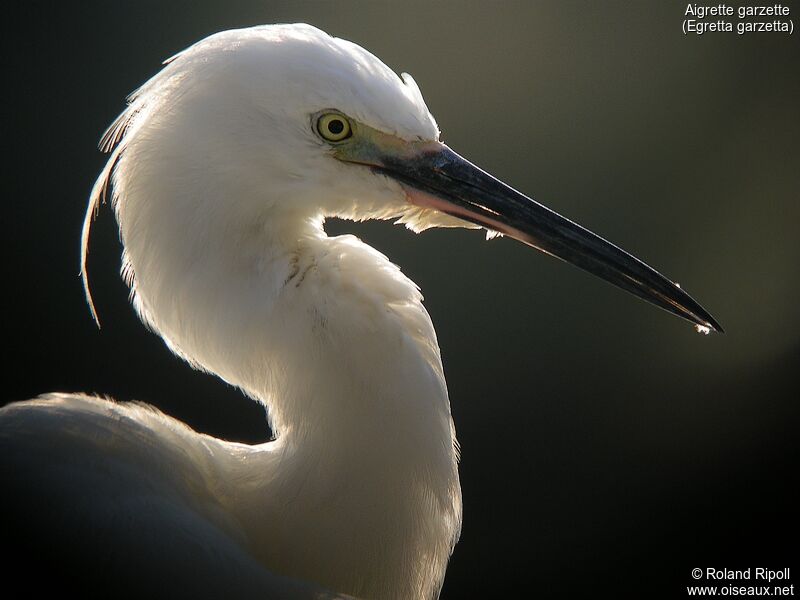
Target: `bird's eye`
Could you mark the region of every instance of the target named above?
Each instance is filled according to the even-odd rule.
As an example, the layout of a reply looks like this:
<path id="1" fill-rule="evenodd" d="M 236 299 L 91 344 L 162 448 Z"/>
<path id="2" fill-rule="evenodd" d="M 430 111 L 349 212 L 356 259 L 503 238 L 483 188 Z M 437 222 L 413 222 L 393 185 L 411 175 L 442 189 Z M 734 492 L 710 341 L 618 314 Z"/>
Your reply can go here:
<path id="1" fill-rule="evenodd" d="M 348 121 L 343 115 L 336 113 L 327 113 L 320 116 L 317 122 L 317 129 L 320 136 L 330 142 L 338 142 L 344 140 L 352 135 L 351 127 Z"/>

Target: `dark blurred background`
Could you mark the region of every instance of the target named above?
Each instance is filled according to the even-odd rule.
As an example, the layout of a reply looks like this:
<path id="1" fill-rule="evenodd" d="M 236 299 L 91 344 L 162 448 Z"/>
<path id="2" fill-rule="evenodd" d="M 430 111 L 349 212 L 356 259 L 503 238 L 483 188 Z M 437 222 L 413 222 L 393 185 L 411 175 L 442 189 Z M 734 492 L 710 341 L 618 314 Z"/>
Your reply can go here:
<path id="1" fill-rule="evenodd" d="M 89 191 L 106 158 L 95 147 L 103 130 L 124 107 L 124 97 L 158 70 L 161 61 L 213 31 L 264 23 L 305 21 L 368 48 L 395 70 L 414 74 L 449 146 L 507 182 L 637 255 L 688 289 L 726 327 L 725 335 L 698 336 L 691 326 L 579 271 L 508 239 L 486 242 L 477 231 L 432 231 L 417 235 L 385 223 L 329 223 L 328 232 L 353 232 L 385 253 L 421 286 L 439 336 L 463 456 L 460 469 L 464 498 L 464 531 L 450 563 L 442 599 L 512 595 L 684 597 L 692 568 L 794 567 L 792 584 L 799 584 L 797 491 L 800 360 L 800 204 L 800 83 L 797 34 L 682 34 L 683 2 L 210 2 L 29 3 L 6 17 L 2 130 L 6 156 L 4 171 L 4 403 L 55 390 L 93 392 L 149 402 L 198 430 L 228 439 L 257 443 L 268 438 L 263 410 L 217 379 L 190 370 L 136 320 L 118 273 L 120 249 L 112 212 L 104 207 L 94 229 L 89 269 L 102 330 L 91 322 L 78 275 L 80 228 Z"/>

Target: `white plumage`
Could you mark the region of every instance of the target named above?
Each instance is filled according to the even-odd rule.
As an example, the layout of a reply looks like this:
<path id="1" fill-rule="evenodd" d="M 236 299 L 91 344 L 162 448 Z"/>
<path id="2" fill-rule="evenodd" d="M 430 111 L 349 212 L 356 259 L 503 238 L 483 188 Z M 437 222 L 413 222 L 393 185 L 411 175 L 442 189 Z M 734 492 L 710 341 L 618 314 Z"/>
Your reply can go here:
<path id="1" fill-rule="evenodd" d="M 576 259 L 577 253 L 610 263 L 599 275 L 641 295 L 692 321 L 719 328 L 684 292 L 629 255 L 491 178 L 438 143 L 439 131 L 411 77 L 397 75 L 364 49 L 306 25 L 276 25 L 218 33 L 181 52 L 131 98 L 129 107 L 110 128 L 102 143 L 112 154 L 92 193 L 83 235 L 84 263 L 92 217 L 108 185 L 124 245 L 123 268 L 138 315 L 174 352 L 198 368 L 214 373 L 266 406 L 276 440 L 257 446 L 230 443 L 197 433 L 150 407 L 73 395 L 53 395 L 0 410 L 0 445 L 19 495 L 53 494 L 53 519 L 102 554 L 138 549 L 137 561 L 116 565 L 121 581 L 134 570 L 165 574 L 180 591 L 196 587 L 212 596 L 234 588 L 241 597 L 305 597 L 349 594 L 366 598 L 436 598 L 461 525 L 461 497 L 457 468 L 458 451 L 436 335 L 417 287 L 381 254 L 352 236 L 328 237 L 322 228 L 325 217 L 394 219 L 417 231 L 432 226 L 481 226 L 512 236 L 597 272 L 599 268 Z M 564 230 L 587 245 L 569 247 L 552 233 Z M 335 131 L 320 131 L 323 114 L 340 115 Z M 339 127 L 353 128 L 347 140 L 328 140 Z"/>
<path id="2" fill-rule="evenodd" d="M 437 139 L 438 130 L 411 78 L 402 80 L 375 57 L 355 45 L 301 24 L 223 32 L 184 50 L 132 97 L 130 105 L 104 137 L 108 148 L 115 147 L 93 193 L 85 231 L 109 177 L 113 183 L 113 203 L 125 248 L 123 272 L 131 285 L 134 306 L 146 324 L 162 336 L 173 351 L 197 367 L 214 373 L 266 405 L 276 441 L 252 448 L 200 435 L 152 409 L 80 397 L 60 397 L 6 408 L 4 430 L 48 432 L 37 444 L 69 443 L 64 426 L 81 442 L 97 427 L 108 433 L 108 445 L 91 449 L 134 469 L 138 475 L 114 482 L 98 477 L 99 486 L 116 486 L 116 494 L 133 496 L 145 477 L 165 496 L 175 495 L 178 513 L 196 513 L 269 571 L 315 582 L 322 587 L 370 598 L 426 598 L 436 596 L 461 525 L 461 504 L 453 426 L 435 333 L 417 287 L 381 254 L 351 236 L 328 238 L 322 228 L 324 216 L 402 218 L 421 228 L 430 224 L 425 211 L 409 205 L 399 185 L 384 177 L 334 161 L 309 124 L 309 115 L 332 106 L 370 126 L 403 139 Z M 138 528 L 149 519 L 142 513 L 130 525 Z M 199 544 L 218 544 L 201 533 Z M 63 461 L 80 460 L 64 452 Z M 93 509 L 87 517 L 104 519 Z"/>

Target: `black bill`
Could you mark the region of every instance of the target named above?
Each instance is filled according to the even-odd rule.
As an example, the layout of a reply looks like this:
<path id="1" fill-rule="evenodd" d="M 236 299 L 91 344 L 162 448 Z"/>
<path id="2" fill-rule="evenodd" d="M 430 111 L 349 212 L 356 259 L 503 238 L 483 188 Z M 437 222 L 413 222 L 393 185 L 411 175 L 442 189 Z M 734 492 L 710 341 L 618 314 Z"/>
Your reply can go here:
<path id="1" fill-rule="evenodd" d="M 661 308 L 687 320 L 704 329 L 723 332 L 722 328 L 705 309 L 680 287 L 640 260 L 581 226 L 567 219 L 508 186 L 462 157 L 443 144 L 426 144 L 424 149 L 411 157 L 387 154 L 380 157 L 379 166 L 374 163 L 371 167 L 422 193 L 411 195 L 415 203 L 435 209 L 514 238 L 593 274 Z"/>

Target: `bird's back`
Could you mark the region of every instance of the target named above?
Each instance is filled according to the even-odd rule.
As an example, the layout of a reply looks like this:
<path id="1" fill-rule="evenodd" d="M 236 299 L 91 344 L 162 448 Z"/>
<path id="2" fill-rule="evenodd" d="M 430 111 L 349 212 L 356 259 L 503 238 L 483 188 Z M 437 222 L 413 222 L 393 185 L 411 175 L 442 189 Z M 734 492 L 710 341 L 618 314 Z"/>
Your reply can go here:
<path id="1" fill-rule="evenodd" d="M 3 483 L 2 501 L 3 543 L 7 559 L 4 579 L 22 584 L 21 589 L 80 593 L 82 597 L 131 597 L 146 594 L 152 597 L 220 598 L 338 598 L 313 585 L 272 574 L 248 554 L 245 532 L 219 503 L 214 490 L 217 464 L 213 441 L 147 405 L 119 403 L 80 395 L 53 394 L 36 400 L 12 404 L 0 410 L 0 478 Z"/>

